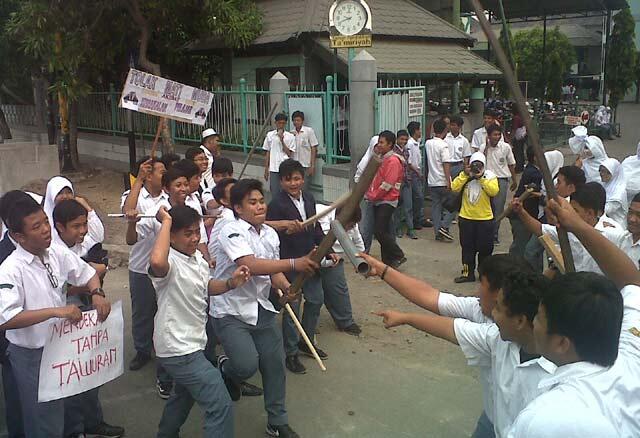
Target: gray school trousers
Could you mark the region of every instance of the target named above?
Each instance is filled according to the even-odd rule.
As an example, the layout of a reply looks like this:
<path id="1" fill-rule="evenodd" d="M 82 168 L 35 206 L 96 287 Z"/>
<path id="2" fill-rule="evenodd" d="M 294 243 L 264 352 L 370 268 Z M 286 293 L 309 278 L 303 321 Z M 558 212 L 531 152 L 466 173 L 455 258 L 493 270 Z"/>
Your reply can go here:
<path id="1" fill-rule="evenodd" d="M 304 298 L 304 308 L 302 318 L 299 317 L 300 313 L 301 300 L 291 302 L 290 305 L 294 312 L 298 317 L 303 328 L 312 341 L 318 325 L 320 311 L 324 302 L 324 296 L 321 278 L 315 274 L 303 282 L 302 289 L 302 294 Z M 288 312 L 283 313 L 282 327 L 284 347 L 286 356 L 290 356 L 298 354 L 299 349 L 300 335 L 293 321 Z M 289 281 L 293 284 L 298 274 L 287 273 L 286 275 Z"/>
<path id="2" fill-rule="evenodd" d="M 283 343 L 280 329 L 276 321 L 277 313 L 270 312 L 258 304 L 258 320 L 255 326 L 248 324 L 233 316 L 213 319 L 214 329 L 220 343 L 229 359 L 223 365 L 223 373 L 230 378 L 239 383 L 252 377 L 259 369 L 261 374 L 264 391 L 264 405 L 268 415 L 268 423 L 274 425 L 281 425 L 288 424 L 288 418 L 285 406 L 286 384 Z"/>
<path id="3" fill-rule="evenodd" d="M 355 323 L 353 317 L 348 286 L 345 276 L 344 267 L 346 262 L 343 258 L 335 267 L 320 268 L 319 273 L 322 283 L 322 288 L 324 292 L 324 302 L 327 309 L 339 329 L 344 329 Z"/>

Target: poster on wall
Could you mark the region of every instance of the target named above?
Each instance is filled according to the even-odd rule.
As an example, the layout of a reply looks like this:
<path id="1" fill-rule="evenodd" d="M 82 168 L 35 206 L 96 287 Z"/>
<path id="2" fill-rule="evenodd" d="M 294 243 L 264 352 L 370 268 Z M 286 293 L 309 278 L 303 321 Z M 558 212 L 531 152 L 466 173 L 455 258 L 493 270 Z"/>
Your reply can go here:
<path id="1" fill-rule="evenodd" d="M 119 103 L 120 107 L 135 111 L 199 125 L 204 125 L 212 103 L 213 93 L 173 81 L 131 68 L 128 74 Z"/>

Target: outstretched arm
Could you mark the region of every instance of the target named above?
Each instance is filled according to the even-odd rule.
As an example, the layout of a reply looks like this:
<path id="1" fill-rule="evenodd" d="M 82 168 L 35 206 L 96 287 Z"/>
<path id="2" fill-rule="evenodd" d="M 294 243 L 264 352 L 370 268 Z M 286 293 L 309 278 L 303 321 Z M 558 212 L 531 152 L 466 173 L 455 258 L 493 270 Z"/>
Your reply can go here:
<path id="1" fill-rule="evenodd" d="M 373 314 L 383 317 L 383 323 L 387 329 L 403 325 L 409 325 L 417 329 L 450 342 L 457 345 L 459 345 L 455 334 L 454 325 L 454 319 L 437 315 L 406 313 L 393 310 L 384 310 Z"/>

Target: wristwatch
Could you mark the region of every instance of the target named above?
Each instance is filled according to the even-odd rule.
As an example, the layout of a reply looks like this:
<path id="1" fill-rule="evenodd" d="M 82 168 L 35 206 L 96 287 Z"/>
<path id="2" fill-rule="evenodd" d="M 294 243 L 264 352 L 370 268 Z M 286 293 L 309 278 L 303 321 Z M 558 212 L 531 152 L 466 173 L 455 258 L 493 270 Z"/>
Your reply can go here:
<path id="1" fill-rule="evenodd" d="M 92 298 L 94 295 L 98 295 L 104 298 L 105 297 L 105 293 L 103 289 L 101 287 L 97 287 L 99 288 L 96 288 L 91 291 L 90 292 L 89 294 Z"/>

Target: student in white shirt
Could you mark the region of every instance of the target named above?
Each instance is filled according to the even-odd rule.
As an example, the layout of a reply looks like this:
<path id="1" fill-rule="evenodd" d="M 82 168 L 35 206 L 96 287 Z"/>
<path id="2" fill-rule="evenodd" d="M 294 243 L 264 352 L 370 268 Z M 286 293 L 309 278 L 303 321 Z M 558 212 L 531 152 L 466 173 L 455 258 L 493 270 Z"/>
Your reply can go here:
<path id="1" fill-rule="evenodd" d="M 8 215 L 7 222 L 12 238 L 17 242 L 17 248 L 0 267 L 0 287 L 2 294 L 0 305 L 0 330 L 7 330 L 6 335 L 11 344 L 8 348 L 8 352 L 20 396 L 26 437 L 62 437 L 64 430 L 64 399 L 38 404 L 38 392 L 41 356 L 52 319 L 61 318 L 77 322 L 83 317 L 80 309 L 74 305 L 66 305 L 65 284 L 88 287 L 92 305 L 96 308 L 100 322 L 106 319 L 110 311 L 110 304 L 104 297 L 99 278 L 94 269 L 68 249 L 60 245 L 52 245 L 51 227 L 43 208 L 34 202 L 21 201 L 16 203 Z"/>
<path id="2" fill-rule="evenodd" d="M 630 204 L 627 217 L 627 235 L 622 249 L 636 265 L 640 267 L 640 194 L 636 194 Z"/>
<path id="3" fill-rule="evenodd" d="M 449 230 L 454 215 L 443 207 L 443 203 L 451 189 L 451 176 L 450 169 L 452 156 L 448 143 L 444 141 L 447 131 L 446 123 L 439 119 L 433 123 L 434 138 L 426 142 L 425 145 L 428 167 L 428 185 L 431 191 L 432 203 L 431 211 L 436 241 L 453 242 L 453 237 Z"/>
<path id="4" fill-rule="evenodd" d="M 426 226 L 431 224 L 427 224 L 424 215 L 424 188 L 425 180 L 423 170 L 423 163 L 422 154 L 420 149 L 421 131 L 421 126 L 419 122 L 411 121 L 407 126 L 407 130 L 409 134 L 409 138 L 407 145 L 409 152 L 409 169 L 412 173 L 410 182 L 412 197 L 413 223 L 415 230 L 419 230 Z"/>
<path id="5" fill-rule="evenodd" d="M 293 134 L 285 130 L 287 121 L 287 117 L 283 112 L 275 115 L 275 121 L 276 129 L 268 132 L 263 143 L 263 148 L 266 152 L 265 157 L 265 164 L 264 175 L 265 181 L 269 181 L 270 191 L 273 197 L 280 191 L 280 180 L 278 173 L 280 164 L 287 159 L 293 156 L 296 151 L 296 140 Z"/>
<path id="6" fill-rule="evenodd" d="M 320 267 L 307 256 L 295 259 L 279 260 L 279 239 L 275 230 L 264 224 L 267 210 L 261 184 L 258 180 L 244 179 L 235 184 L 231 191 L 231 203 L 237 220 L 227 223 L 220 232 L 220 245 L 215 255 L 217 262 L 214 278 L 219 279 L 227 278 L 239 266 L 246 265 L 253 276 L 247 283 L 225 294 L 212 297 L 210 313 L 214 318 L 215 332 L 226 353 L 218 358 L 218 367 L 227 383 L 237 383 L 252 377 L 260 367 L 264 391 L 264 401 L 268 420 L 267 435 L 289 438 L 299 437 L 288 424 L 288 418 L 285 406 L 286 379 L 282 333 L 276 319 L 278 313 L 269 299 L 271 288 L 280 289 L 284 294 L 284 300 L 299 299 L 288 295 L 290 284 L 283 272 L 291 271 L 312 273 Z"/>
<path id="7" fill-rule="evenodd" d="M 292 158 L 301 163 L 305 170 L 305 178 L 306 184 L 304 188 L 308 190 L 309 185 L 315 172 L 317 149 L 319 143 L 312 127 L 304 126 L 305 114 L 301 111 L 294 111 L 291 118 L 294 128 L 291 132 L 295 137 L 296 148 Z"/>
<path id="8" fill-rule="evenodd" d="M 207 214 L 216 216 L 222 212 L 223 208 L 214 198 L 213 194 L 213 190 L 220 180 L 227 178 L 232 178 L 234 172 L 233 163 L 229 158 L 221 157 L 216 160 L 212 169 L 214 185 L 202 193 L 202 200 Z"/>
<path id="9" fill-rule="evenodd" d="M 496 303 L 498 293 L 505 283 L 505 278 L 509 272 L 521 272 L 531 274 L 533 270 L 523 258 L 506 254 L 498 254 L 487 257 L 479 267 L 480 277 L 480 282 L 476 296 L 458 296 L 438 290 L 431 285 L 390 268 L 385 271 L 385 265 L 377 259 L 365 254 L 361 256 L 372 266 L 375 273 L 379 276 L 384 272 L 383 280 L 409 301 L 426 310 L 445 317 L 465 319 L 477 323 L 493 323 L 491 314 Z M 483 398 L 483 412 L 479 418 L 472 438 L 491 438 L 495 437 L 493 421 L 495 416 L 493 379 L 491 367 L 478 365 Z"/>
<path id="10" fill-rule="evenodd" d="M 638 143 L 636 153 L 624 159 L 621 164 L 627 181 L 627 198 L 630 203 L 632 199 L 637 193 L 640 193 L 640 143 Z"/>
<path id="11" fill-rule="evenodd" d="M 241 286 L 248 281 L 250 274 L 246 266 L 239 266 L 229 278 L 217 280 L 209 279 L 209 266 L 197 248 L 200 241 L 200 214 L 185 205 L 173 207 L 169 212 L 162 206 L 156 216 L 161 226 L 150 257 L 149 274 L 158 295 L 158 310 L 155 317 L 154 346 L 158 360 L 174 379 L 175 389 L 165 407 L 159 425 L 158 437 L 178 437 L 182 425 L 187 418 L 194 402 L 199 404 L 204 414 L 203 435 L 233 438 L 233 409 L 231 400 L 238 400 L 240 396 L 233 386 L 227 389 L 219 371 L 205 358 L 206 333 L 208 296 L 222 294 Z"/>
<path id="12" fill-rule="evenodd" d="M 220 155 L 219 138 L 219 134 L 214 130 L 209 128 L 202 131 L 202 142 L 200 149 L 204 152 L 207 159 L 207 168 L 202 175 L 204 182 L 208 187 L 212 187 L 213 183 L 212 171 L 211 170 L 215 162 Z"/>
<path id="13" fill-rule="evenodd" d="M 578 126 L 572 129 L 574 136 L 569 139 L 569 145 L 572 151 L 580 156 L 576 161 L 575 165 L 583 169 L 587 182 L 601 182 L 599 170 L 600 166 L 608 157 L 606 150 L 602 141 L 599 137 L 593 135 L 588 136 L 586 126 Z"/>
<path id="14" fill-rule="evenodd" d="M 542 275 L 518 272 L 513 272 L 508 274 L 502 287 L 499 292 L 492 314 L 495 324 L 478 324 L 465 319 L 455 319 L 425 314 L 411 314 L 388 310 L 375 313 L 382 317 L 386 328 L 407 324 L 460 346 L 470 365 L 481 366 L 490 366 L 492 371 L 494 403 L 494 429 L 497 437 L 504 437 L 518 414 L 525 406 L 539 394 L 537 386 L 540 379 L 555 372 L 555 365 L 537 354 L 533 336 L 533 320 L 538 308 L 539 296 L 549 281 Z"/>
<path id="15" fill-rule="evenodd" d="M 189 147 L 185 152 L 185 159 L 190 160 L 197 166 L 200 173 L 201 178 L 200 185 L 198 192 L 201 196 L 206 190 L 210 188 L 209 181 L 204 176 L 208 169 L 210 171 L 211 167 L 209 164 L 207 156 L 202 148 L 196 147 Z"/>
<path id="16" fill-rule="evenodd" d="M 602 217 L 602 212 L 604 208 L 604 190 L 598 183 L 589 183 L 579 187 L 571 196 L 571 205 L 579 212 L 581 219 L 596 229 L 619 248 L 623 247 L 625 236 L 624 230 L 614 222 L 609 221 Z M 525 227 L 536 236 L 547 234 L 558 244 L 558 234 L 556 226 L 548 224 L 542 224 L 528 214 L 519 200 L 515 199 L 512 204 L 514 213 L 518 214 Z M 577 272 L 586 271 L 601 274 L 602 272 L 595 261 L 580 242 L 574 235 L 569 234 L 569 240 L 576 270 Z"/>
<path id="17" fill-rule="evenodd" d="M 471 146 L 468 140 L 461 132 L 464 124 L 463 118 L 458 115 L 453 115 L 451 119 L 449 127 L 450 131 L 447 135 L 444 140 L 449 144 L 452 157 L 451 168 L 451 175 L 453 179 L 459 175 L 464 170 L 464 166 L 468 165 L 472 152 Z"/>
<path id="18" fill-rule="evenodd" d="M 362 219 L 359 225 L 365 246 L 365 251 L 368 252 L 372 244 L 374 231 L 374 206 L 372 202 L 368 201 L 365 197 L 361 203 L 362 215 Z M 369 162 L 371 158 L 376 153 L 375 150 L 380 136 L 374 135 L 370 140 L 367 150 L 358 163 L 354 178 L 354 182 L 357 183 Z"/>
<path id="19" fill-rule="evenodd" d="M 322 262 L 319 272 L 324 293 L 324 303 L 334 322 L 339 330 L 351 335 L 358 336 L 362 333 L 358 324 L 354 321 L 349 291 L 344 270 L 345 258 L 343 249 L 337 239 L 332 249 L 339 258 L 338 264 L 326 259 Z M 345 224 L 344 228 L 359 253 L 364 251 L 364 243 L 359 231 L 357 223 L 361 220 L 361 210 L 357 208 L 353 216 L 352 222 Z M 319 220 L 323 233 L 327 234 L 331 228 L 331 223 L 341 211 L 340 207 Z M 329 207 L 322 204 L 316 204 L 316 211 L 320 213 Z"/>
<path id="20" fill-rule="evenodd" d="M 156 294 L 152 284 L 147 274 L 149 257 L 154 240 L 140 240 L 135 239 L 127 242 L 131 247 L 128 266 L 129 274 L 129 288 L 131 296 L 132 320 L 131 330 L 136 354 L 129 364 L 129 369 L 133 371 L 141 369 L 151 358 L 153 326 L 153 320 L 156 310 Z M 157 211 L 159 205 L 168 205 L 168 196 L 163 189 L 162 179 L 166 171 L 165 164 L 158 160 L 145 157 L 138 161 L 136 179 L 129 192 L 124 192 L 121 204 L 122 212 L 128 216 L 128 229 L 135 227 L 138 214 L 146 214 Z M 158 366 L 157 379 L 169 388 L 170 376 Z"/>
<path id="21" fill-rule="evenodd" d="M 590 436 L 605 437 L 635 437 L 640 433 L 638 393 L 640 389 L 640 373 L 637 366 L 640 355 L 640 342 L 637 335 L 640 322 L 640 274 L 634 264 L 617 248 L 581 218 L 565 199 L 549 200 L 548 205 L 564 228 L 577 236 L 600 266 L 608 278 L 591 273 L 571 273 L 555 279 L 543 294 L 538 314 L 534 322 L 534 336 L 540 352 L 559 366 L 555 375 L 540 382 L 541 388 L 548 390 L 528 406 L 518 417 L 510 433 L 510 437 L 548 436 L 579 437 Z"/>
<path id="22" fill-rule="evenodd" d="M 608 217 L 614 220 L 622 226 L 626 226 L 626 218 L 628 206 L 627 191 L 627 179 L 619 161 L 613 158 L 607 158 L 600 166 L 600 173 L 602 184 L 606 191 L 606 197 L 605 212 Z"/>
<path id="23" fill-rule="evenodd" d="M 488 134 L 487 131 L 488 127 L 497 123 L 497 119 L 498 115 L 494 110 L 490 109 L 485 109 L 483 113 L 483 126 L 475 130 L 472 137 L 471 148 L 473 149 L 472 152 L 483 151 L 487 144 L 487 138 Z"/>

